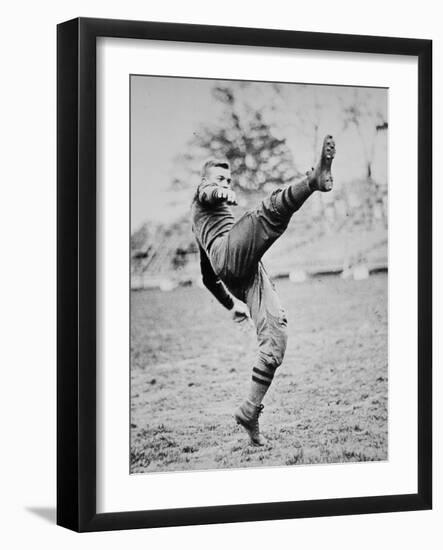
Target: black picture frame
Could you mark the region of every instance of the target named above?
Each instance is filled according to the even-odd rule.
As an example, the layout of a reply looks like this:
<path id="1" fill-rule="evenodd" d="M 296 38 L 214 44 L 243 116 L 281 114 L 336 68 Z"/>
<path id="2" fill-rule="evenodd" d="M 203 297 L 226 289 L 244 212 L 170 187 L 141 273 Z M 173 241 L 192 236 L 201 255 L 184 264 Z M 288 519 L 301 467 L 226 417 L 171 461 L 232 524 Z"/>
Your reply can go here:
<path id="1" fill-rule="evenodd" d="M 57 184 L 58 188 L 57 211 L 57 317 L 57 524 L 79 532 L 312 517 L 431 509 L 432 502 L 432 167 L 432 42 L 428 40 L 228 27 L 100 19 L 78 18 L 59 24 L 57 31 Z M 154 510 L 126 511 L 115 513 L 96 513 L 96 352 L 96 252 L 96 41 L 97 37 L 108 37 L 234 45 L 240 45 L 415 56 L 418 60 L 418 355 L 418 450 L 417 493 L 367 497 Z"/>

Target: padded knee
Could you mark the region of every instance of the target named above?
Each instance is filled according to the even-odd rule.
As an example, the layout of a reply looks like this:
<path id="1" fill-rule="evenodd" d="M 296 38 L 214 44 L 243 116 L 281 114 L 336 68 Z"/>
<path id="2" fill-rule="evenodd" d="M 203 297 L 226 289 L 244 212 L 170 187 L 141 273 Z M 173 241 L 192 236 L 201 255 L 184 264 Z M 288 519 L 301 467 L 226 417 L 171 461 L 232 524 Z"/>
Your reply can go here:
<path id="1" fill-rule="evenodd" d="M 259 342 L 259 359 L 262 364 L 270 369 L 274 370 L 280 366 L 283 360 L 287 344 L 287 319 L 283 309 L 278 317 L 268 316 L 268 320 L 266 329 Z"/>
<path id="2" fill-rule="evenodd" d="M 287 343 L 287 331 L 286 326 L 280 328 L 275 334 L 275 341 L 273 350 L 272 355 L 272 362 L 271 366 L 274 368 L 278 368 L 281 364 L 283 360 L 285 354 Z"/>

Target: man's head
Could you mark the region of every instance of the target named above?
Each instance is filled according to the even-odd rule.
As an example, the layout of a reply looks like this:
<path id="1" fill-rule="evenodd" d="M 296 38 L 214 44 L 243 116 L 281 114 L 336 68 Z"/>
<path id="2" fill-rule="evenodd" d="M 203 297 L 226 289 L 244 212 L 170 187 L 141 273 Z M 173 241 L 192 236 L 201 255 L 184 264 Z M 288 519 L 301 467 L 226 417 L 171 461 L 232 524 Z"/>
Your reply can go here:
<path id="1" fill-rule="evenodd" d="M 228 161 L 224 159 L 209 159 L 203 166 L 201 176 L 202 182 L 217 185 L 224 188 L 231 189 L 231 174 L 230 165 Z"/>

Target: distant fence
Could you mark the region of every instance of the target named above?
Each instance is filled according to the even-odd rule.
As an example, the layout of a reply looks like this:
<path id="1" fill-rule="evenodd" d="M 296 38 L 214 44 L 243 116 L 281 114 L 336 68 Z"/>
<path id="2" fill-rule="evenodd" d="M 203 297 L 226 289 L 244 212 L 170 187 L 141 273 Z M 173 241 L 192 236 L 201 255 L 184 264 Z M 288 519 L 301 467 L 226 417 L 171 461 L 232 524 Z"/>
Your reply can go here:
<path id="1" fill-rule="evenodd" d="M 264 257 L 264 262 L 272 278 L 288 278 L 294 282 L 301 282 L 311 277 L 322 275 L 338 275 L 344 278 L 363 279 L 375 272 L 388 271 L 387 230 L 383 227 L 376 230 L 368 231 L 362 230 L 351 232 L 332 232 L 301 242 L 296 247 L 292 239 L 282 239 L 277 241 Z M 201 278 L 198 252 L 189 251 L 181 262 L 176 262 L 175 267 L 171 268 L 171 262 L 165 263 L 146 261 L 146 255 L 131 258 L 131 289 L 136 290 L 140 289 L 159 288 L 165 291 L 171 290 L 179 286 L 201 285 Z M 157 249 L 157 256 L 166 256 L 165 251 Z M 167 257 L 171 256 L 172 247 L 167 245 Z"/>
<path id="2" fill-rule="evenodd" d="M 288 279 L 294 283 L 301 283 L 313 278 L 321 276 L 339 276 L 344 279 L 355 280 L 363 280 L 367 278 L 372 274 L 384 272 L 388 272 L 388 267 L 386 263 L 371 263 L 367 264 L 363 263 L 350 269 L 339 268 L 334 265 L 321 265 L 317 270 L 311 271 L 305 271 L 301 270 L 290 272 L 285 272 L 271 273 L 272 279 Z M 135 291 L 139 290 L 158 289 L 166 292 L 171 291 L 179 287 L 195 286 L 202 288 L 203 284 L 199 276 L 194 279 L 184 278 L 176 278 L 173 274 L 169 273 L 161 277 L 152 277 L 148 275 L 134 276 L 131 277 L 131 290 Z"/>

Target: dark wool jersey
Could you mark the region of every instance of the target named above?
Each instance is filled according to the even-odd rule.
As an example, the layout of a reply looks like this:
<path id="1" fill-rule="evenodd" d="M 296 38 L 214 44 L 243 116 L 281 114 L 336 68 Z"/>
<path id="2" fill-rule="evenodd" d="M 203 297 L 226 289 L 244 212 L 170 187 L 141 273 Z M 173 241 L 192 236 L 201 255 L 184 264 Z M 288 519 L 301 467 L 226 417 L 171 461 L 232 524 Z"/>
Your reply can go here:
<path id="1" fill-rule="evenodd" d="M 214 272 L 209 259 L 210 248 L 213 242 L 218 238 L 226 234 L 234 224 L 234 218 L 229 207 L 225 201 L 216 198 L 215 193 L 218 189 L 217 185 L 201 184 L 198 188 L 191 206 L 192 228 L 199 246 L 200 256 L 200 264 L 203 282 L 222 305 L 229 309 L 233 308 L 233 300 L 231 296 L 227 291 L 223 283 Z"/>
<path id="2" fill-rule="evenodd" d="M 193 231 L 199 244 L 206 252 L 209 257 L 210 248 L 215 239 L 222 236 L 227 233 L 234 224 L 234 217 L 229 207 L 226 202 L 215 197 L 215 193 L 218 189 L 217 185 L 201 184 L 198 188 L 191 206 Z"/>

